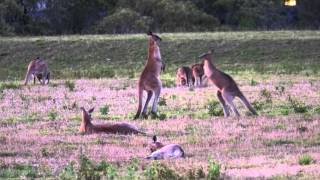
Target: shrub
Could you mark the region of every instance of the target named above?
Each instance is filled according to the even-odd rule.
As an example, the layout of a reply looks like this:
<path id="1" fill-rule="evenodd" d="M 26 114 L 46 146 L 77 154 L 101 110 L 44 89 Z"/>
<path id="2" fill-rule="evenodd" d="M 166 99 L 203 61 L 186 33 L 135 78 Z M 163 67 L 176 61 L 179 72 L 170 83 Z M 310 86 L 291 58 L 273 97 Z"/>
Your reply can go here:
<path id="1" fill-rule="evenodd" d="M 50 110 L 48 114 L 49 120 L 56 120 L 56 119 L 58 115 L 58 114 L 55 110 L 51 110 L 51 112 Z"/>
<path id="2" fill-rule="evenodd" d="M 101 179 L 101 177 L 106 176 L 106 179 L 116 179 L 118 176 L 116 170 L 116 168 L 112 165 L 106 162 L 107 161 L 102 161 L 98 164 L 97 164 L 93 162 L 84 155 L 82 154 L 80 155 L 79 164 L 79 169 L 76 174 L 77 175 L 77 179 Z M 73 167 L 71 167 L 67 169 L 69 171 L 68 175 L 69 174 L 73 175 Z"/>
<path id="3" fill-rule="evenodd" d="M 105 104 L 107 105 L 102 106 L 99 110 L 102 116 L 103 115 L 108 115 L 109 111 L 109 105 Z"/>
<path id="4" fill-rule="evenodd" d="M 145 169 L 144 174 L 146 178 L 147 179 L 152 180 L 156 180 L 160 179 L 164 180 L 169 179 L 179 179 L 179 175 L 176 173 L 171 169 L 164 164 L 162 164 L 158 162 L 153 162 L 152 164 L 148 166 L 146 170 Z"/>
<path id="5" fill-rule="evenodd" d="M 65 80 L 65 86 L 68 90 L 69 88 L 69 91 L 73 91 L 75 87 L 75 83 L 71 81 L 67 80 L 66 82 Z"/>
<path id="6" fill-rule="evenodd" d="M 300 102 L 299 101 L 295 99 L 290 96 L 288 96 L 288 100 L 290 105 L 293 109 L 295 113 L 305 113 L 309 111 L 307 110 L 311 107 L 306 106 L 304 103 Z"/>
<path id="7" fill-rule="evenodd" d="M 259 83 L 253 79 L 251 79 L 250 84 L 251 86 L 255 86 Z"/>
<path id="8" fill-rule="evenodd" d="M 208 179 L 213 180 L 215 180 L 219 178 L 220 176 L 220 165 L 214 161 L 210 158 L 209 157 L 208 164 Z"/>
<path id="9" fill-rule="evenodd" d="M 0 178 L 8 179 L 11 178 L 21 178 L 26 177 L 32 179 L 36 178 L 38 176 L 38 172 L 37 168 L 34 167 L 30 165 L 18 164 L 14 164 L 14 165 L 9 167 L 7 166 L 1 167 L 0 170 Z"/>
<path id="10" fill-rule="evenodd" d="M 118 176 L 116 169 L 113 165 L 103 160 L 104 161 L 101 161 L 99 165 L 96 168 L 96 170 L 102 172 L 102 175 L 106 177 L 108 179 L 116 179 Z"/>
<path id="11" fill-rule="evenodd" d="M 166 106 L 167 105 L 166 100 L 164 97 L 160 97 L 159 100 L 158 105 L 161 106 Z"/>
<path id="12" fill-rule="evenodd" d="M 187 179 L 192 180 L 204 179 L 206 176 L 205 172 L 204 172 L 202 167 L 196 169 L 192 168 L 194 169 L 189 169 L 187 173 Z"/>
<path id="13" fill-rule="evenodd" d="M 136 173 L 139 169 L 138 163 L 138 159 L 133 159 L 130 164 L 127 168 L 127 172 L 126 179 L 136 179 L 135 176 L 136 178 Z"/>
<path id="14" fill-rule="evenodd" d="M 76 179 L 74 167 L 75 162 L 73 161 L 69 163 L 62 171 L 59 175 L 59 179 L 67 180 L 71 180 Z"/>
<path id="15" fill-rule="evenodd" d="M 299 157 L 299 164 L 302 165 L 308 165 L 314 162 L 313 158 L 309 155 L 307 154 L 305 154 Z"/>
<path id="16" fill-rule="evenodd" d="M 272 103 L 272 98 L 271 91 L 270 93 L 267 89 L 263 89 L 262 91 L 261 89 L 260 96 L 266 99 L 264 100 L 268 103 Z"/>
<path id="17" fill-rule="evenodd" d="M 223 116 L 223 111 L 221 107 L 219 102 L 213 100 L 208 102 L 206 108 L 207 106 L 208 114 L 211 116 Z"/>

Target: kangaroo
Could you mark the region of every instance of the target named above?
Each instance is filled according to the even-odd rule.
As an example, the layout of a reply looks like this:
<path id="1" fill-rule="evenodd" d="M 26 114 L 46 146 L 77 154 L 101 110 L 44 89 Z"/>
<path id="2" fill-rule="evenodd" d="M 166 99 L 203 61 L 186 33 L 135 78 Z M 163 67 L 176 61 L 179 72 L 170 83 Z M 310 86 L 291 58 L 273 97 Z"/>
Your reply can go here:
<path id="1" fill-rule="evenodd" d="M 203 75 L 204 75 L 203 64 L 195 64 L 191 66 L 192 70 L 192 75 L 194 79 L 194 85 L 196 86 L 200 86 L 202 85 Z"/>
<path id="2" fill-rule="evenodd" d="M 208 51 L 210 52 L 203 54 L 198 57 L 202 59 L 203 59 L 203 63 L 204 73 L 210 80 L 218 89 L 217 94 L 217 96 L 222 106 L 223 106 L 224 116 L 227 117 L 230 115 L 228 107 L 226 103 L 227 103 L 238 118 L 240 115 L 236 107 L 233 102 L 234 97 L 239 97 L 243 104 L 250 110 L 252 114 L 257 115 L 256 111 L 254 109 L 240 90 L 235 82 L 232 77 L 225 73 L 217 69 L 213 64 L 211 59 L 212 51 Z"/>
<path id="3" fill-rule="evenodd" d="M 176 72 L 176 86 L 182 86 L 186 85 L 190 87 L 193 83 L 192 70 L 191 68 L 186 66 L 181 66 L 183 67 L 178 68 Z"/>
<path id="4" fill-rule="evenodd" d="M 34 78 L 34 84 L 35 82 L 35 78 L 37 77 L 41 84 L 44 85 L 46 81 L 47 80 L 48 80 L 47 83 L 49 83 L 50 76 L 50 72 L 49 72 L 47 63 L 43 60 L 38 57 L 37 58 L 31 61 L 28 66 L 27 72 L 25 78 L 24 85 L 28 85 L 27 84 L 31 76 L 35 77 Z M 41 79 L 42 81 L 39 80 Z"/>
<path id="5" fill-rule="evenodd" d="M 181 158 L 185 157 L 185 154 L 181 146 L 176 144 L 172 144 L 164 145 L 161 143 L 157 141 L 157 137 L 155 136 L 153 136 L 153 142 L 150 147 L 151 153 L 150 155 L 145 158 L 148 159 L 152 159 L 154 160 L 172 158 Z"/>
<path id="6" fill-rule="evenodd" d="M 137 112 L 134 118 L 135 119 L 139 118 L 141 111 L 142 110 L 142 115 L 146 118 L 146 113 L 148 104 L 153 94 L 155 95 L 152 107 L 151 113 L 155 115 L 156 115 L 158 102 L 162 87 L 162 83 L 160 79 L 161 68 L 162 69 L 164 68 L 163 63 L 161 58 L 160 49 L 157 42 L 161 41 L 161 38 L 155 34 L 151 33 L 150 31 L 147 35 L 149 36 L 148 53 L 147 61 L 144 68 L 143 72 L 141 74 L 138 84 L 138 93 L 139 103 Z M 147 97 L 143 110 L 142 109 L 143 100 L 143 92 L 146 91 L 147 93 Z"/>
<path id="7" fill-rule="evenodd" d="M 82 113 L 82 121 L 79 130 L 80 133 L 84 133 L 88 134 L 95 133 L 101 133 L 120 134 L 138 134 L 138 133 L 146 135 L 146 133 L 139 130 L 138 129 L 138 128 L 130 124 L 126 123 L 105 124 L 95 125 L 91 123 L 92 117 L 91 119 L 91 114 L 94 110 L 94 108 L 89 109 L 91 110 L 86 111 L 85 108 L 81 107 Z"/>
<path id="8" fill-rule="evenodd" d="M 34 85 L 36 83 L 36 79 L 38 79 L 39 82 L 42 83 L 41 80 L 43 80 L 42 78 L 42 74 L 35 74 L 34 76 L 33 74 L 34 81 Z M 44 83 L 46 84 L 49 84 L 50 78 L 50 71 L 49 73 L 48 71 L 47 76 L 44 80 L 45 81 L 48 81 Z"/>

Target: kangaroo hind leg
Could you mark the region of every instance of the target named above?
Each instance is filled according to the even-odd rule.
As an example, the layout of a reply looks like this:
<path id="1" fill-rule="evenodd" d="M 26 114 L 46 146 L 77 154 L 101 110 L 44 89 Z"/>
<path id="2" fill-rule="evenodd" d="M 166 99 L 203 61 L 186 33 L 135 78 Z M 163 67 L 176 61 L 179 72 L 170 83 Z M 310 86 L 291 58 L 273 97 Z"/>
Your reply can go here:
<path id="1" fill-rule="evenodd" d="M 222 95 L 225 101 L 228 103 L 232 110 L 238 118 L 239 116 L 240 118 L 240 114 L 237 109 L 234 103 L 233 102 L 234 97 L 231 93 L 227 92 L 223 91 L 225 92 L 222 92 Z"/>
<path id="2" fill-rule="evenodd" d="M 219 90 L 217 93 L 217 96 L 220 102 L 223 107 L 224 115 L 224 117 L 228 117 L 230 114 L 228 107 L 225 101 L 222 96 L 221 92 Z"/>
<path id="3" fill-rule="evenodd" d="M 148 91 L 147 94 L 147 98 L 145 104 L 143 108 L 142 115 L 144 117 L 146 117 L 147 108 L 150 100 L 153 94 L 153 92 L 152 91 Z"/>

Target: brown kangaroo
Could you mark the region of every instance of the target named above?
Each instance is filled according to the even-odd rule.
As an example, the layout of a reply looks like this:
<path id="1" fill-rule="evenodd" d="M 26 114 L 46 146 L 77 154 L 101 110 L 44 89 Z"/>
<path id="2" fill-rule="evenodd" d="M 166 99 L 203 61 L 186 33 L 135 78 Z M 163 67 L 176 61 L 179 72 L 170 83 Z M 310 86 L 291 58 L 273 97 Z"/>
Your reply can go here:
<path id="1" fill-rule="evenodd" d="M 203 59 L 203 62 L 204 66 L 203 66 L 205 74 L 218 89 L 217 96 L 222 106 L 223 106 L 224 116 L 227 117 L 230 115 L 229 110 L 226 103 L 227 102 L 230 107 L 237 117 L 241 116 L 240 115 L 236 107 L 233 102 L 234 97 L 239 97 L 243 104 L 250 110 L 252 114 L 257 115 L 256 111 L 254 109 L 240 90 L 235 82 L 232 77 L 225 73 L 217 69 L 213 64 L 211 58 L 212 53 L 210 50 L 209 52 L 199 56 L 199 58 Z"/>
<path id="2" fill-rule="evenodd" d="M 203 74 L 204 76 L 203 64 L 195 64 L 191 66 L 192 70 L 192 75 L 194 79 L 194 85 L 197 86 L 202 86 Z"/>
<path id="3" fill-rule="evenodd" d="M 46 79 L 48 85 L 50 78 L 50 74 L 47 63 L 43 60 L 38 57 L 37 58 L 31 61 L 28 66 L 27 72 L 25 78 L 24 85 L 28 85 L 27 84 L 31 76 L 33 76 L 34 80 L 34 84 L 35 82 L 35 78 L 37 77 L 39 81 L 42 85 L 46 84 Z"/>
<path id="4" fill-rule="evenodd" d="M 192 85 L 193 85 L 192 69 L 191 68 L 186 66 L 181 66 L 183 67 L 178 68 L 176 72 L 176 86 L 182 86 L 186 85 L 190 87 Z"/>
<path id="5" fill-rule="evenodd" d="M 164 145 L 161 143 L 157 141 L 157 137 L 155 136 L 153 136 L 153 142 L 150 147 L 151 153 L 150 155 L 145 158 L 148 159 L 152 159 L 157 160 L 157 159 L 176 158 L 180 158 L 185 156 L 185 154 L 181 146 L 176 144 L 172 144 Z"/>
<path id="6" fill-rule="evenodd" d="M 158 100 L 161 92 L 162 87 L 162 83 L 160 79 L 160 74 L 161 70 L 163 67 L 163 63 L 161 58 L 160 49 L 157 42 L 161 41 L 161 38 L 155 34 L 151 33 L 150 31 L 147 35 L 149 36 L 148 55 L 147 61 L 145 65 L 145 67 L 140 77 L 138 84 L 138 93 L 139 103 L 137 112 L 134 118 L 135 119 L 139 118 L 139 117 L 141 113 L 141 109 L 144 117 L 146 116 L 147 107 L 150 100 L 153 94 L 155 95 L 152 107 L 151 113 L 155 115 L 156 115 L 157 109 Z M 143 91 L 147 91 L 147 98 L 145 104 L 142 110 Z"/>
<path id="7" fill-rule="evenodd" d="M 138 128 L 130 124 L 126 123 L 105 124 L 95 125 L 91 123 L 91 114 L 94 110 L 94 108 L 91 108 L 91 109 L 87 111 L 82 107 L 81 106 L 82 114 L 82 121 L 79 130 L 79 132 L 88 134 L 95 133 L 101 133 L 120 134 L 136 134 L 140 133 L 146 135 L 146 133 L 139 130 L 138 129 Z"/>

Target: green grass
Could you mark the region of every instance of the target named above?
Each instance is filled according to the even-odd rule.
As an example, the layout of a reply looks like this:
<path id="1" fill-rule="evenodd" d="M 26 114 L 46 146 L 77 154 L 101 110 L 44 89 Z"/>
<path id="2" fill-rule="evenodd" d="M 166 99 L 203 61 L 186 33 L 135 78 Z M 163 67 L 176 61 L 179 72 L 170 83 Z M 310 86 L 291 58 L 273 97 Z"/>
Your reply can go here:
<path id="1" fill-rule="evenodd" d="M 300 155 L 298 163 L 301 165 L 309 165 L 314 162 L 314 160 L 310 155 L 306 154 L 305 154 L 301 156 Z"/>
<path id="2" fill-rule="evenodd" d="M 262 32 L 226 32 L 204 33 L 171 33 L 159 34 L 164 39 L 160 46 L 163 59 L 166 63 L 167 67 L 167 73 L 174 74 L 175 70 L 178 66 L 200 62 L 197 58 L 199 54 L 205 52 L 209 49 L 214 48 L 216 52 L 214 62 L 219 68 L 229 73 L 234 74 L 248 73 L 255 74 L 284 74 L 307 73 L 310 75 L 319 75 L 320 64 L 318 62 L 320 55 L 320 44 L 319 37 L 320 31 L 264 31 Z M 84 77 L 89 78 L 112 77 L 116 76 L 133 78 L 139 76 L 145 62 L 147 51 L 147 40 L 146 35 L 140 34 L 132 35 L 101 35 L 36 37 L 14 37 L 8 38 L 0 37 L 0 80 L 20 80 L 24 78 L 27 65 L 33 58 L 39 56 L 47 60 L 54 79 L 65 78 L 71 79 Z M 175 82 L 170 78 L 165 78 L 165 86 L 170 86 Z M 308 68 L 308 72 L 304 71 Z"/>

